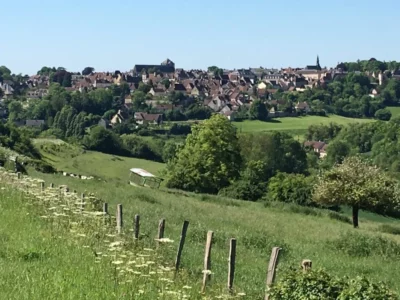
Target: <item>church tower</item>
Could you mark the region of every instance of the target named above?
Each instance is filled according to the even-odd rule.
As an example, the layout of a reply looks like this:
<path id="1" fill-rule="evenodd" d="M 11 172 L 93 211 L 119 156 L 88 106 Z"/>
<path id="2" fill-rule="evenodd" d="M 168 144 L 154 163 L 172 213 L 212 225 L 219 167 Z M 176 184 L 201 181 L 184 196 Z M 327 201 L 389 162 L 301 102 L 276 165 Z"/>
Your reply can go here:
<path id="1" fill-rule="evenodd" d="M 321 70 L 321 68 L 319 60 L 319 56 L 317 55 L 316 65 L 318 70 Z"/>

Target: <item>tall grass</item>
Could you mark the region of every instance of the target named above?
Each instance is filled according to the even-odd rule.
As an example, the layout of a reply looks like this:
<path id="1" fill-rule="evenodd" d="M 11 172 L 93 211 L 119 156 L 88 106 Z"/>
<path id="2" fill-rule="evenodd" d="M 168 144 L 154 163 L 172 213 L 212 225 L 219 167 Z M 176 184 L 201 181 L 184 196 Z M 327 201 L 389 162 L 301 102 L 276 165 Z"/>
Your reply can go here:
<path id="1" fill-rule="evenodd" d="M 303 258 L 311 259 L 315 268 L 325 268 L 328 272 L 341 276 L 350 276 L 365 275 L 370 279 L 387 281 L 392 288 L 400 291 L 400 284 L 396 278 L 400 278 L 400 268 L 394 268 L 392 263 L 385 258 L 378 255 L 362 256 L 355 256 L 331 246 L 331 242 L 338 240 L 343 232 L 352 231 L 351 225 L 335 216 L 333 221 L 326 210 L 314 209 L 304 210 L 300 208 L 282 204 L 264 207 L 262 203 L 256 203 L 226 199 L 205 195 L 196 195 L 189 193 L 133 187 L 121 180 L 104 182 L 86 181 L 54 175 L 47 175 L 31 171 L 32 175 L 42 178 L 48 183 L 65 184 L 80 192 L 93 191 L 99 198 L 109 203 L 111 212 L 114 215 L 116 203 L 123 203 L 126 225 L 131 226 L 134 214 L 141 214 L 143 234 L 149 238 L 156 236 L 158 221 L 161 217 L 166 219 L 166 235 L 173 240 L 178 241 L 184 219 L 190 222 L 183 258 L 183 265 L 192 281 L 199 283 L 201 278 L 206 230 L 213 230 L 215 237 L 212 253 L 213 288 L 222 291 L 226 289 L 227 272 L 228 240 L 234 236 L 237 240 L 237 260 L 235 286 L 239 291 L 244 291 L 250 299 L 259 299 L 264 295 L 265 275 L 272 246 L 279 246 L 283 248 L 277 276 L 278 281 L 280 272 L 299 265 Z M 361 231 L 377 237 L 382 236 L 377 231 L 378 221 L 400 224 L 397 220 L 377 216 L 374 220 L 364 219 L 364 214 L 360 214 Z M 400 242 L 400 237 L 393 236 L 393 242 Z M 168 259 L 173 262 L 173 252 Z"/>

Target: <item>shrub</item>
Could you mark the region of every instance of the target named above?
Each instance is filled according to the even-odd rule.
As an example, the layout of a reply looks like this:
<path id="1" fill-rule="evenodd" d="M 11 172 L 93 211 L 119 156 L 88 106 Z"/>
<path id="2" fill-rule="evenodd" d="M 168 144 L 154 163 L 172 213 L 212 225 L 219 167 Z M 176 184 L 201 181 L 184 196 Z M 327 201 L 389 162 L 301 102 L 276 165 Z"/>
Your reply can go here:
<path id="1" fill-rule="evenodd" d="M 390 225 L 386 224 L 382 224 L 384 225 L 379 226 L 378 230 L 384 233 L 387 233 L 395 235 L 400 235 L 400 227 Z"/>
<path id="2" fill-rule="evenodd" d="M 384 109 L 380 109 L 375 112 L 375 118 L 380 119 L 378 120 L 389 121 L 391 119 L 392 115 L 392 114 L 389 109 L 385 108 Z"/>
<path id="3" fill-rule="evenodd" d="M 128 150 L 133 157 L 141 158 L 151 160 L 158 161 L 162 161 L 162 154 L 158 153 L 153 150 L 155 148 L 156 150 L 161 152 L 163 148 L 162 146 L 156 147 L 153 146 L 148 142 L 142 138 L 134 135 L 124 135 L 121 137 L 124 145 L 124 148 Z"/>
<path id="4" fill-rule="evenodd" d="M 234 182 L 229 186 L 220 190 L 218 195 L 225 197 L 236 199 L 246 200 L 251 201 L 255 201 L 261 198 L 265 194 L 266 190 L 266 184 L 264 183 L 254 184 L 249 181 L 245 180 L 240 180 Z"/>
<path id="5" fill-rule="evenodd" d="M 293 174 L 279 173 L 270 179 L 268 186 L 268 190 L 267 201 L 279 201 L 289 203 L 293 203 L 305 206 L 315 206 L 315 204 L 312 200 L 313 178 L 309 177 L 299 174 Z"/>
<path id="6" fill-rule="evenodd" d="M 291 271 L 283 275 L 283 277 L 269 292 L 269 299 L 316 299 L 333 300 L 338 298 L 343 287 L 343 283 L 340 281 L 332 277 L 324 271 L 319 270 L 305 273 L 298 271 Z"/>
<path id="7" fill-rule="evenodd" d="M 328 217 L 331 219 L 339 221 L 344 223 L 351 224 L 352 224 L 352 220 L 348 217 L 337 212 L 333 211 L 332 211 L 328 213 Z"/>
<path id="8" fill-rule="evenodd" d="M 96 126 L 91 130 L 89 135 L 85 136 L 83 143 L 88 149 L 110 154 L 125 154 L 127 152 L 123 146 L 122 139 L 114 133 L 102 127 Z"/>
<path id="9" fill-rule="evenodd" d="M 315 208 L 302 206 L 295 204 L 291 203 L 275 202 L 270 202 L 266 201 L 268 202 L 264 202 L 264 206 L 267 207 L 271 207 L 279 209 L 282 211 L 286 211 L 288 212 L 301 214 L 313 216 L 320 216 L 322 215 L 321 211 Z"/>
<path id="10" fill-rule="evenodd" d="M 30 167 L 31 166 L 37 171 L 43 173 L 55 173 L 56 171 L 53 166 L 43 161 L 39 160 L 31 160 L 27 163 Z"/>
<path id="11" fill-rule="evenodd" d="M 375 236 L 363 234 L 355 232 L 347 232 L 341 234 L 339 238 L 338 238 L 332 242 L 330 242 L 334 248 L 345 253 L 350 256 L 361 257 L 366 257 L 374 255 L 389 258 L 400 257 L 400 245 L 394 241 L 384 237 L 380 236 Z"/>
<path id="12" fill-rule="evenodd" d="M 296 270 L 292 270 L 283 275 L 281 280 L 269 290 L 269 299 L 273 300 L 278 299 L 283 300 L 288 299 L 315 299 L 334 300 L 338 299 L 343 300 L 361 300 L 365 299 L 384 300 L 394 300 L 399 297 L 391 291 L 384 283 L 373 284 L 367 279 L 363 277 L 359 277 L 350 280 L 347 278 L 341 279 L 332 276 L 322 270 L 312 271 L 304 273 Z"/>

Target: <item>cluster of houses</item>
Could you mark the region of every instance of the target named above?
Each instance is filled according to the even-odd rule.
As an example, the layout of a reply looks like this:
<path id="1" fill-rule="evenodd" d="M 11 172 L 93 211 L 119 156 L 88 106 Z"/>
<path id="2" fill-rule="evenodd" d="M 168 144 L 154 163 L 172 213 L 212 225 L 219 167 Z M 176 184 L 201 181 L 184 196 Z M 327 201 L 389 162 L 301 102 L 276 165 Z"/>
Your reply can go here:
<path id="1" fill-rule="evenodd" d="M 304 68 L 285 68 L 281 69 L 261 68 L 253 68 L 233 70 L 220 70 L 220 72 L 201 70 L 187 70 L 176 68 L 174 62 L 168 59 L 159 64 L 151 65 L 135 65 L 130 72 L 94 72 L 88 75 L 71 74 L 71 87 L 65 88 L 70 91 L 80 91 L 101 88 L 108 88 L 114 85 L 128 84 L 131 94 L 138 89 L 141 82 L 150 85 L 149 98 L 146 102 L 158 111 L 158 114 L 150 114 L 139 112 L 135 114 L 136 122 L 140 124 L 160 124 L 162 120 L 162 113 L 168 110 L 177 108 L 171 104 L 162 103 L 169 94 L 175 92 L 182 93 L 186 99 L 197 99 L 216 113 L 220 113 L 232 120 L 241 106 L 249 106 L 254 99 L 263 99 L 269 103 L 271 117 L 281 117 L 289 114 L 281 109 L 287 104 L 282 100 L 274 100 L 274 95 L 278 90 L 285 91 L 303 91 L 308 88 L 323 86 L 340 76 L 345 76 L 346 72 L 339 68 L 321 68 L 318 57 L 315 65 L 309 65 Z M 35 75 L 27 78 L 26 83 L 28 90 L 26 96 L 29 100 L 42 98 L 47 94 L 50 81 L 49 76 Z M 127 95 L 123 106 L 111 120 L 111 124 L 122 123 L 126 118 L 126 110 L 132 106 L 132 100 L 131 95 Z M 14 90 L 11 82 L 0 82 L 0 88 L 3 92 L 4 98 L 12 97 Z M 311 108 L 307 102 L 297 103 L 292 107 L 294 111 L 310 112 Z M 381 83 L 384 73 L 369 74 Z M 371 90 L 371 97 L 377 96 L 377 90 Z M 0 117 L 6 112 L 0 108 Z M 400 78 L 400 73 L 391 74 Z"/>

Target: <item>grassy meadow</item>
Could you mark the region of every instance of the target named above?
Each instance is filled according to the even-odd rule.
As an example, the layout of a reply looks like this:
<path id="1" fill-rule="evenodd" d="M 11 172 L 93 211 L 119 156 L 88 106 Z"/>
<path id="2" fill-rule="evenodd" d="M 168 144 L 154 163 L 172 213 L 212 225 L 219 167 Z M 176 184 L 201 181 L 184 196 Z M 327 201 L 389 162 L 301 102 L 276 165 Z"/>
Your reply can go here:
<path id="1" fill-rule="evenodd" d="M 330 123 L 336 123 L 341 125 L 345 125 L 351 123 L 373 122 L 375 120 L 371 119 L 348 118 L 336 115 L 329 115 L 325 117 L 321 116 L 286 117 L 284 118 L 277 118 L 273 119 L 269 122 L 257 121 L 253 121 L 233 122 L 236 126 L 244 132 L 260 132 L 264 131 L 287 130 L 307 130 L 310 125 L 315 125 L 322 124 L 326 125 Z"/>
<path id="2" fill-rule="evenodd" d="M 22 181 L 16 180 L 15 175 L 0 175 L 0 216 L 2 220 L 0 231 L 0 266 L 2 270 L 0 282 L 0 298 L 10 299 L 219 299 L 227 297 L 228 254 L 230 238 L 237 238 L 236 272 L 233 297 L 248 299 L 260 299 L 264 296 L 266 271 L 272 247 L 277 246 L 282 248 L 277 274 L 277 281 L 288 268 L 299 267 L 302 259 L 312 259 L 314 269 L 323 268 L 334 275 L 354 277 L 362 274 L 372 281 L 384 280 L 394 291 L 400 292 L 400 221 L 365 212 L 360 213 L 360 229 L 354 230 L 349 222 L 350 210 L 346 209 L 340 214 L 329 211 L 279 203 L 268 205 L 172 190 L 134 187 L 127 184 L 130 167 L 140 167 L 160 175 L 165 165 L 149 161 L 89 152 L 59 141 L 36 140 L 35 144 L 47 161 L 61 170 L 96 176 L 94 180 L 82 180 L 57 174 L 44 174 L 28 168 L 29 177 L 44 180 L 47 188 L 51 182 L 56 186 L 65 185 L 79 193 L 93 193 L 94 209 L 99 211 L 103 202 L 108 202 L 110 215 L 115 216 L 117 204 L 123 204 L 124 226 L 123 235 L 116 235 L 114 218 L 111 225 L 104 226 L 103 217 L 88 212 L 81 215 L 76 207 L 80 201 L 78 196 L 71 193 L 61 196 L 58 189 L 48 189 L 40 194 L 38 182 L 25 177 Z M 206 235 L 208 230 L 214 231 L 211 271 L 213 275 L 205 297 L 200 294 Z M 175 280 L 171 273 L 184 219 L 190 222 L 182 259 L 182 270 Z M 165 237 L 174 241 L 157 248 L 154 241 L 160 218 L 166 219 Z M 139 213 L 141 220 L 141 238 L 135 242 L 132 236 L 134 215 Z M 60 146 L 45 146 L 51 143 Z"/>
<path id="3" fill-rule="evenodd" d="M 182 260 L 183 271 L 174 284 L 174 289 L 182 292 L 184 286 L 191 286 L 186 292 L 190 299 L 201 299 L 200 290 L 202 277 L 205 239 L 208 230 L 214 231 L 214 241 L 212 251 L 212 281 L 207 293 L 208 299 L 217 299 L 221 295 L 226 295 L 227 265 L 230 238 L 237 238 L 235 293 L 245 293 L 244 299 L 261 299 L 264 293 L 266 271 L 271 250 L 275 245 L 282 248 L 277 276 L 277 281 L 284 271 L 292 267 L 298 267 L 304 258 L 313 260 L 313 268 L 323 268 L 335 275 L 352 277 L 363 275 L 374 281 L 384 280 L 393 289 L 400 293 L 400 245 L 400 221 L 364 212 L 360 216 L 360 229 L 354 230 L 349 222 L 350 211 L 345 209 L 343 214 L 279 203 L 267 206 L 262 203 L 255 203 L 164 189 L 157 190 L 130 186 L 127 182 L 128 169 L 132 167 L 129 159 L 122 157 L 112 160 L 112 156 L 88 152 L 74 158 L 79 159 L 77 170 L 85 174 L 93 174 L 94 170 L 101 180 L 84 180 L 56 175 L 39 173 L 28 169 L 29 176 L 43 180 L 47 184 L 66 185 L 80 193 L 93 193 L 100 204 L 107 201 L 111 215 L 115 215 L 117 203 L 123 205 L 125 230 L 124 239 L 132 242 L 132 227 L 134 215 L 139 214 L 141 218 L 141 240 L 135 245 L 128 243 L 128 251 L 147 248 L 155 250 L 154 240 L 161 217 L 166 219 L 166 237 L 174 241 L 150 259 L 165 268 L 172 268 L 183 222 L 187 219 L 190 223 Z M 90 278 L 106 271 L 96 281 L 99 285 L 108 280 L 113 283 L 104 283 L 104 289 L 89 283 L 77 275 L 76 280 L 82 280 L 81 291 L 95 297 L 114 285 L 114 293 L 105 293 L 104 299 L 129 299 L 133 294 L 115 283 L 113 264 L 109 262 L 107 267 L 97 265 L 92 255 L 95 242 L 79 244 L 92 247 L 70 251 L 69 245 L 75 245 L 79 241 L 63 228 L 55 228 L 31 212 L 26 224 L 19 219 L 9 221 L 21 225 L 7 227 L 16 243 L 16 248 L 32 248 L 35 253 L 35 244 L 30 246 L 28 241 L 38 243 L 37 248 L 45 247 L 47 240 L 41 245 L 43 226 L 49 231 L 48 236 L 64 236 L 64 239 L 53 241 L 59 245 L 50 248 L 60 252 L 50 255 L 56 259 L 60 256 L 59 270 L 54 270 L 49 266 L 43 266 L 45 274 L 66 274 L 64 280 L 72 282 L 61 283 L 61 288 L 66 291 L 75 285 L 74 268 L 82 264 Z M 146 292 L 140 298 L 136 295 L 134 299 L 154 299 L 161 287 L 157 284 L 161 279 L 144 283 L 143 278 L 134 277 L 129 280 L 136 284 L 134 290 L 146 288 Z M 161 172 L 163 164 L 151 170 L 147 161 L 141 161 L 141 166 L 154 172 Z M 73 169 L 71 161 L 65 161 L 67 151 L 58 155 L 60 161 Z M 16 261 L 2 260 L 3 268 L 12 270 Z M 17 194 L 13 196 L 9 190 L 3 198 L 16 198 L 19 202 L 25 201 Z M 65 295 L 75 295 L 75 299 L 86 299 L 76 291 L 68 291 Z M 40 270 L 31 274 L 37 280 L 42 277 Z M 26 239 L 25 228 L 31 228 L 30 239 Z M 24 217 L 27 210 L 20 210 L 16 216 Z M 20 271 L 27 267 L 22 262 L 18 262 Z M 16 293 L 23 299 L 26 291 Z M 57 155 L 53 154 L 52 161 L 57 162 Z M 4 215 L 14 218 L 2 208 Z M 99 230 L 92 227 L 92 235 Z M 9 290 L 13 285 L 6 280 Z M 49 289 L 56 289 L 50 282 Z M 71 299 L 61 295 L 60 299 Z M 111 227 L 111 232 L 115 232 L 115 227 Z M 73 264 L 77 256 L 80 260 Z"/>
<path id="4" fill-rule="evenodd" d="M 38 148 L 44 160 L 51 164 L 59 170 L 67 172 L 76 173 L 81 175 L 92 176 L 108 181 L 112 181 L 127 182 L 129 174 L 129 169 L 134 168 L 142 168 L 156 175 L 160 175 L 160 171 L 164 168 L 164 164 L 152 161 L 127 157 L 123 157 L 91 151 L 84 151 L 79 148 L 66 143 L 60 140 L 54 140 L 39 139 L 34 141 L 35 146 Z M 52 144 L 59 145 L 55 147 L 51 147 Z"/>
<path id="5" fill-rule="evenodd" d="M 248 133 L 261 133 L 271 131 L 280 131 L 285 132 L 292 135 L 296 139 L 302 141 L 307 130 L 310 125 L 317 125 L 322 124 L 326 125 L 332 122 L 344 125 L 352 123 L 369 122 L 373 122 L 373 119 L 362 119 L 348 118 L 336 115 L 329 115 L 325 117 L 321 116 L 309 116 L 295 117 L 275 118 L 270 121 L 266 122 L 260 121 L 252 121 L 248 120 L 241 122 L 232 122 L 237 127 L 239 132 Z"/>
<path id="6" fill-rule="evenodd" d="M 387 107 L 391 112 L 392 113 L 392 117 L 396 117 L 400 115 L 400 107 Z"/>

